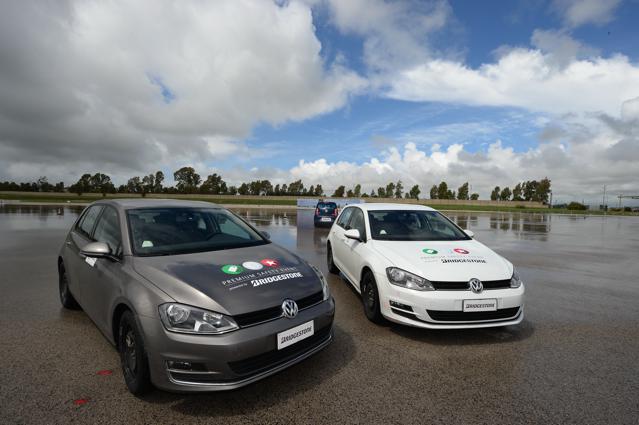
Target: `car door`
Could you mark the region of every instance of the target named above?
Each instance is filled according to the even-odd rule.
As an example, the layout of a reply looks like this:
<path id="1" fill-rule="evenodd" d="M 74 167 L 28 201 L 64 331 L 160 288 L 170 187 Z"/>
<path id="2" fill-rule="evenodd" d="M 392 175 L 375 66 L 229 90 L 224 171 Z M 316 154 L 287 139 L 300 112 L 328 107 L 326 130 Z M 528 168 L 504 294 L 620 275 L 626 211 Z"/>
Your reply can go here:
<path id="1" fill-rule="evenodd" d="M 118 212 L 114 207 L 106 206 L 98 220 L 92 235 L 94 241 L 107 243 L 114 258 L 97 258 L 92 267 L 88 264 L 90 278 L 83 282 L 84 297 L 87 311 L 98 327 L 102 329 L 105 334 L 109 332 L 112 301 L 122 292 L 121 284 L 123 280 L 122 263 L 122 232 Z"/>
<path id="2" fill-rule="evenodd" d="M 360 279 L 360 275 L 364 262 L 365 252 L 367 248 L 366 244 L 367 236 L 364 212 L 358 208 L 354 208 L 347 226 L 350 229 L 355 229 L 359 231 L 362 241 L 352 239 L 344 238 L 343 243 L 345 247 L 344 263 L 344 267 L 347 271 L 349 277 L 356 285 Z"/>
<path id="3" fill-rule="evenodd" d="M 86 258 L 79 253 L 85 245 L 92 241 L 91 236 L 98 218 L 103 209 L 103 205 L 95 205 L 87 208 L 69 233 L 65 242 L 65 253 L 64 258 L 66 271 L 70 289 L 77 301 L 84 307 L 82 284 L 83 281 L 89 278 L 89 265 L 85 262 Z"/>
<path id="4" fill-rule="evenodd" d="M 330 234 L 331 246 L 333 253 L 333 259 L 337 266 L 341 269 L 345 263 L 345 259 L 346 251 L 344 241 L 345 240 L 344 233 L 354 209 L 354 207 L 346 207 L 339 216 L 337 221 L 331 228 Z"/>

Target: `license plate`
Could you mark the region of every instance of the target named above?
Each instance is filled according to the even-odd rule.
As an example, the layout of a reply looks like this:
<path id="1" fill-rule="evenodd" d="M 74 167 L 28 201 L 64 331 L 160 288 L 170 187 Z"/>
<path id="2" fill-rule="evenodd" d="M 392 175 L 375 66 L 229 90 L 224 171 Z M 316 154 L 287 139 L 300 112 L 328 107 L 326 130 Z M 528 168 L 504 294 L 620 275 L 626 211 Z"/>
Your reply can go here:
<path id="1" fill-rule="evenodd" d="M 323 222 L 330 222 L 331 220 L 331 218 L 329 217 L 322 217 L 321 220 Z"/>
<path id="2" fill-rule="evenodd" d="M 278 350 L 286 347 L 296 343 L 313 335 L 314 333 L 314 321 L 310 321 L 285 331 L 281 332 L 277 334 L 277 345 Z"/>
<path id="3" fill-rule="evenodd" d="M 497 311 L 497 299 L 479 299 L 477 300 L 463 300 L 463 311 L 466 312 Z"/>

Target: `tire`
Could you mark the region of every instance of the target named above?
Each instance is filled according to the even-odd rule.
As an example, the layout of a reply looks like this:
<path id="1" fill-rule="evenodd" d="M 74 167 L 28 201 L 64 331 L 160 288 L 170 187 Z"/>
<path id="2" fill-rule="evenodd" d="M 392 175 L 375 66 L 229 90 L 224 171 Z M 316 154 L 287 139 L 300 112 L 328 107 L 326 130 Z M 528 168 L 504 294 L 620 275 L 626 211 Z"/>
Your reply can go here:
<path id="1" fill-rule="evenodd" d="M 370 272 L 366 272 L 362 278 L 361 289 L 361 294 L 364 311 L 367 318 L 372 322 L 378 324 L 382 324 L 386 322 L 381 312 L 378 289 L 373 274 Z"/>
<path id="2" fill-rule="evenodd" d="M 338 274 L 341 272 L 340 271 L 333 261 L 332 249 L 330 244 L 327 244 L 327 266 L 330 273 L 334 274 Z"/>
<path id="3" fill-rule="evenodd" d="M 137 396 L 148 393 L 152 388 L 150 377 L 149 366 L 143 339 L 133 315 L 130 311 L 125 311 L 120 318 L 118 337 L 118 349 L 121 361 L 121 366 L 126 385 L 131 393 Z"/>
<path id="4" fill-rule="evenodd" d="M 68 280 L 63 262 L 59 266 L 59 295 L 62 306 L 66 309 L 73 310 L 79 310 L 80 306 L 70 291 L 68 284 Z"/>

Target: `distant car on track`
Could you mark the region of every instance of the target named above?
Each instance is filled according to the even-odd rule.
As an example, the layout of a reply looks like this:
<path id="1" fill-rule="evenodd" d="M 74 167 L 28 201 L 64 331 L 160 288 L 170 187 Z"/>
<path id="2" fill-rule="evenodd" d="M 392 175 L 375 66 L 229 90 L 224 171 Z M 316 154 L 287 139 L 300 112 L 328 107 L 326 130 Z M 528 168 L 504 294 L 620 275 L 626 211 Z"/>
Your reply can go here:
<path id="1" fill-rule="evenodd" d="M 348 205 L 341 213 L 329 234 L 327 242 L 327 260 L 329 270 L 333 273 L 341 272 L 361 295 L 366 316 L 372 321 L 379 323 L 386 319 L 399 323 L 417 327 L 446 329 L 459 328 L 477 328 L 520 324 L 523 319 L 524 286 L 514 267 L 509 261 L 474 239 L 471 231 L 462 229 L 442 214 L 426 206 L 399 204 L 371 204 Z"/>
<path id="2" fill-rule="evenodd" d="M 314 216 L 314 227 L 325 226 L 330 226 L 333 224 L 339 213 L 338 205 L 334 202 L 324 201 L 319 201 L 316 206 Z"/>
<path id="3" fill-rule="evenodd" d="M 130 391 L 135 394 L 145 393 L 153 385 L 163 389 L 177 391 L 212 391 L 238 388 L 277 372 L 310 356 L 329 344 L 332 338 L 334 303 L 323 275 L 319 270 L 291 252 L 270 242 L 267 233 L 259 231 L 232 212 L 209 203 L 162 200 L 110 200 L 96 202 L 87 207 L 68 233 L 58 258 L 60 300 L 65 308 L 82 308 L 119 352 L 125 381 Z"/>

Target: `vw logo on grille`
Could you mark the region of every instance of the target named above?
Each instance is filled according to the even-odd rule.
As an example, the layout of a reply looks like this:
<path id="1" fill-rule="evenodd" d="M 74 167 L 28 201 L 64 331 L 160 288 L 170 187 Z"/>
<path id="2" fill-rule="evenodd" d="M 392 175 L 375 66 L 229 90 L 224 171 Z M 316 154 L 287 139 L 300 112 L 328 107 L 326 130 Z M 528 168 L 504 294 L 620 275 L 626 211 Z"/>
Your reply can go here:
<path id="1" fill-rule="evenodd" d="M 475 293 L 479 293 L 483 291 L 483 286 L 482 282 L 478 279 L 477 278 L 473 278 L 469 280 L 469 285 L 471 290 Z"/>
<path id="2" fill-rule="evenodd" d="M 290 299 L 287 299 L 283 301 L 282 306 L 282 311 L 284 316 L 288 318 L 295 318 L 298 313 L 298 307 L 295 301 Z"/>

